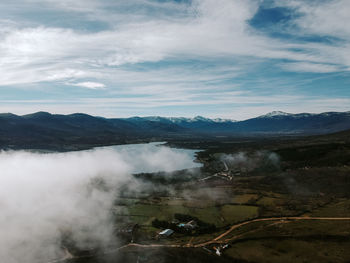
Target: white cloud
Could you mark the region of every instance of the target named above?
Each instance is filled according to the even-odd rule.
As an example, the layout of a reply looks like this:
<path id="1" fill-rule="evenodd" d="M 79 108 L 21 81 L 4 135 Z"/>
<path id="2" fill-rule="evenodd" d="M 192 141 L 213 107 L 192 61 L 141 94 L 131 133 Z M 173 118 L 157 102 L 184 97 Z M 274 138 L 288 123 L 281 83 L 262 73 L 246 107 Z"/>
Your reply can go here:
<path id="1" fill-rule="evenodd" d="M 305 62 L 290 62 L 292 63 L 287 63 L 281 64 L 281 67 L 288 71 L 299 72 L 303 72 L 322 73 L 326 73 L 339 72 L 340 70 L 339 66 L 325 64 L 321 64 Z"/>
<path id="2" fill-rule="evenodd" d="M 5 70 L 11 79 L 0 81 L 0 86 L 25 82 L 19 76 L 22 70 L 28 75 L 33 75 L 26 81 L 35 82 L 50 80 L 51 71 L 59 72 L 67 70 L 67 64 L 71 70 L 98 73 L 108 68 L 112 69 L 116 66 L 146 62 L 155 62 L 178 57 L 205 59 L 235 58 L 245 56 L 267 59 L 287 59 L 299 61 L 340 64 L 344 62 L 340 56 L 329 55 L 330 52 L 320 52 L 328 46 L 311 47 L 307 45 L 288 43 L 272 38 L 263 35 L 249 27 L 247 21 L 253 17 L 259 6 L 259 1 L 202 0 L 194 2 L 187 16 L 179 20 L 167 20 L 148 16 L 146 20 L 128 20 L 121 22 L 114 28 L 99 32 L 79 32 L 72 29 L 52 28 L 43 26 L 21 28 L 4 31 L 0 40 L 1 70 Z M 109 4 L 102 2 L 98 4 L 94 0 L 91 8 L 105 12 L 103 7 Z M 56 73 L 54 80 L 66 80 L 65 74 Z M 303 52 L 294 52 L 290 50 L 294 48 L 312 48 Z M 53 1 L 45 1 L 45 3 L 53 3 L 66 8 L 66 4 Z M 84 77 L 73 75 L 76 79 Z M 111 75 L 113 77 L 113 70 L 109 70 Z M 36 74 L 39 70 L 41 77 Z"/>
<path id="3" fill-rule="evenodd" d="M 309 49 L 317 56 L 323 60 L 317 62 L 323 62 L 337 65 L 341 69 L 350 70 L 350 27 L 348 26 L 350 23 L 350 1 L 346 0 L 313 1 L 312 1 L 289 0 L 285 1 L 275 1 L 276 6 L 285 6 L 293 8 L 300 14 L 291 22 L 298 27 L 291 33 L 301 36 L 319 37 L 324 43 L 313 44 L 309 43 L 304 44 L 304 48 Z M 318 61 L 309 61 L 307 62 L 316 62 Z"/>
<path id="4" fill-rule="evenodd" d="M 90 89 L 104 89 L 106 87 L 105 84 L 96 82 L 81 82 L 79 83 L 75 83 L 70 85 L 81 87 L 82 87 Z M 68 83 L 67 83 L 68 85 L 70 84 Z"/>
<path id="5" fill-rule="evenodd" d="M 307 31 L 307 32 L 322 36 L 331 36 L 338 37 L 342 39 L 350 39 L 350 27 L 349 29 L 350 17 L 349 15 L 350 11 L 350 2 L 347 0 L 338 0 L 316 1 L 286 0 L 288 1 L 276 1 L 276 5 L 286 5 L 295 8 L 300 12 L 301 16 L 295 19 L 295 23 L 302 28 L 303 32 Z"/>
<path id="6" fill-rule="evenodd" d="M 344 34 L 343 42 L 331 43 L 313 43 L 272 37 L 251 27 L 248 22 L 256 13 L 262 1 L 248 0 L 200 0 L 192 1 L 192 4 L 165 3 L 145 0 L 121 1 L 76 1 L 70 6 L 67 1 L 45 0 L 23 0 L 16 3 L 16 11 L 23 3 L 34 13 L 36 8 L 42 7 L 46 10 L 63 12 L 69 19 L 74 16 L 93 22 L 103 22 L 110 25 L 102 30 L 82 30 L 74 28 L 75 19 L 71 20 L 72 28 L 52 27 L 43 20 L 20 16 L 10 8 L 18 21 L 12 23 L 8 18 L 1 20 L 0 39 L 0 86 L 12 86 L 31 89 L 34 82 L 49 94 L 51 83 L 61 87 L 61 95 L 68 90 L 67 84 L 87 88 L 89 93 L 95 89 L 106 97 L 117 98 L 124 106 L 125 96 L 139 104 L 133 106 L 139 108 L 143 105 L 148 108 L 164 106 L 187 105 L 191 100 L 194 105 L 210 105 L 225 100 L 236 104 L 237 98 L 227 94 L 226 91 L 245 92 L 238 77 L 251 72 L 253 85 L 264 77 L 256 77 L 254 71 L 257 65 L 268 61 L 284 70 L 296 72 L 327 73 L 350 70 L 350 50 L 345 26 L 339 25 L 334 35 L 340 36 Z M 282 1 L 302 12 L 303 16 L 292 21 L 302 29 L 299 34 L 326 34 L 331 29 L 319 22 L 322 28 L 317 30 L 308 20 L 319 20 L 329 8 L 330 14 L 336 15 L 340 7 L 346 9 L 347 5 L 345 1 L 332 1 L 314 6 L 307 1 Z M 238 98 L 242 101 L 254 101 L 259 95 L 246 93 Z M 184 60 L 211 65 L 207 68 L 196 65 L 185 67 Z M 5 1 L 0 4 L 5 16 L 11 3 Z M 328 23 L 341 24 L 338 17 Z M 152 62 L 164 63 L 164 67 L 157 65 L 153 68 Z M 264 89 L 272 87 L 267 78 Z M 219 98 L 226 95 L 227 100 Z M 211 90 L 213 94 L 206 94 Z M 288 86 L 293 86 L 297 81 Z"/>

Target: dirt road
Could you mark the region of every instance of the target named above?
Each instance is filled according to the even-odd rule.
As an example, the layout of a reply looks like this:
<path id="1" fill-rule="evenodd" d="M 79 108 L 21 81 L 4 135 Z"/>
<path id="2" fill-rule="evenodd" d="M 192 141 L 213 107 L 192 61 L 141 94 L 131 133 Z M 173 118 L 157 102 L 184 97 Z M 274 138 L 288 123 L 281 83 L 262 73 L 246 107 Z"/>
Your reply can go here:
<path id="1" fill-rule="evenodd" d="M 194 245 L 192 246 L 195 247 L 200 247 L 208 245 L 213 243 L 217 243 L 219 240 L 223 238 L 229 234 L 234 230 L 245 225 L 247 225 L 255 222 L 274 221 L 285 221 L 312 220 L 335 220 L 339 221 L 346 220 L 350 220 L 350 217 L 280 217 L 276 218 L 274 217 L 272 218 L 261 218 L 249 220 L 238 224 L 233 225 L 230 229 L 213 239 L 209 241 L 202 243 Z"/>
<path id="2" fill-rule="evenodd" d="M 278 223 L 282 223 L 285 221 L 294 221 L 309 220 L 340 221 L 349 220 L 350 222 L 350 217 L 272 217 L 270 218 L 259 218 L 250 220 L 240 223 L 236 224 L 232 226 L 226 231 L 213 239 L 202 243 L 194 244 L 192 243 L 193 239 L 191 239 L 188 243 L 180 245 L 154 244 L 142 244 L 132 243 L 113 249 L 106 251 L 102 254 L 106 255 L 115 253 L 121 250 L 134 247 L 139 248 L 160 248 L 164 247 L 169 248 L 195 248 L 204 247 L 208 245 L 218 243 L 227 242 L 234 239 L 239 237 L 244 234 L 232 237 L 229 239 L 222 240 L 234 230 L 246 225 L 257 222 L 263 222 L 276 221 L 278 222 L 268 225 L 272 225 Z M 71 255 L 67 249 L 65 249 L 65 257 L 61 259 L 54 260 L 46 263 L 55 263 L 64 262 L 69 259 L 89 258 L 96 256 L 94 255 L 83 256 L 81 257 Z M 257 230 L 251 230 L 246 233 L 252 232 Z"/>

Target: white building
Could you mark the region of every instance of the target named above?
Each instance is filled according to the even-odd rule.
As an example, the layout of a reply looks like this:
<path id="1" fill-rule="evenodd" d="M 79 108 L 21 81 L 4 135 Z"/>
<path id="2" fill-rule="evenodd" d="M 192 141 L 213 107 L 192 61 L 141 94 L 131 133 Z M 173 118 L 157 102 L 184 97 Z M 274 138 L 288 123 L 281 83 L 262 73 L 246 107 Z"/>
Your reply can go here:
<path id="1" fill-rule="evenodd" d="M 173 234 L 174 232 L 174 231 L 170 229 L 166 229 L 162 231 L 159 233 L 159 236 L 163 237 L 167 237 Z"/>

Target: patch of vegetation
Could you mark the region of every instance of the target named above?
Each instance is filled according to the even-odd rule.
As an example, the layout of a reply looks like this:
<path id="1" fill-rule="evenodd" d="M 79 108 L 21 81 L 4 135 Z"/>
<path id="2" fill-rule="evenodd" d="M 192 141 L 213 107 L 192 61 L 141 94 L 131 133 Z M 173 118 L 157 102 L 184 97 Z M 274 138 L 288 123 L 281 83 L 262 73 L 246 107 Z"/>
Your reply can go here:
<path id="1" fill-rule="evenodd" d="M 342 227 L 338 227 L 340 222 L 328 221 L 293 221 L 270 225 L 266 223 L 247 226 L 242 229 L 238 233 L 244 234 L 238 239 L 233 241 L 232 245 L 224 254 L 232 259 L 245 260 L 251 262 L 346 262 L 350 259 L 350 254 L 347 248 L 350 244 L 348 237 L 350 232 L 350 222 L 346 221 L 341 222 Z M 258 231 L 251 232 L 254 228 Z"/>
<path id="2" fill-rule="evenodd" d="M 236 205 L 225 205 L 221 207 L 221 214 L 225 221 L 226 222 L 230 224 L 241 221 L 246 220 L 257 217 L 258 215 L 258 207 L 256 206 Z"/>

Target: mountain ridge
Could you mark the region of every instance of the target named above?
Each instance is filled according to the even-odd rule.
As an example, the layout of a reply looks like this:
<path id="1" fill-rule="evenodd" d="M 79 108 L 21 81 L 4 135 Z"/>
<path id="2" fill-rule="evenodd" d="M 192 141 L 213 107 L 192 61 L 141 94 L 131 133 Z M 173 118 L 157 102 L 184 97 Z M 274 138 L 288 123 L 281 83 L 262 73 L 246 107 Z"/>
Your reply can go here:
<path id="1" fill-rule="evenodd" d="M 153 115 L 141 117 L 142 116 L 120 117 L 107 117 L 91 115 L 84 113 L 79 112 L 68 114 L 56 114 L 44 111 L 40 111 L 28 114 L 21 115 L 8 112 L 0 113 L 0 117 L 8 116 L 17 117 L 28 117 L 49 116 L 82 116 L 98 118 L 105 119 L 119 119 L 124 120 L 136 118 L 143 119 L 153 120 L 162 119 L 174 120 L 193 121 L 200 121 L 223 122 L 241 122 L 246 121 L 251 119 L 268 117 L 287 116 L 306 116 L 317 115 L 340 114 L 349 114 L 350 116 L 350 111 L 336 112 L 338 111 L 332 111 L 317 113 L 310 113 L 306 112 L 298 113 L 289 113 L 282 111 L 275 110 L 255 117 L 242 120 L 238 120 L 227 118 L 217 118 L 219 117 L 213 118 L 206 117 L 199 115 L 194 116 L 196 117 L 166 117 L 157 115 Z"/>
<path id="2" fill-rule="evenodd" d="M 194 137 L 200 138 L 207 137 L 224 136 L 228 137 L 233 136 L 239 137 L 250 136 L 310 135 L 318 135 L 343 131 L 350 129 L 350 112 L 326 112 L 318 114 L 310 113 L 304 113 L 294 114 L 276 111 L 261 116 L 241 121 L 222 119 L 213 119 L 197 116 L 193 118 L 152 116 L 146 117 L 114 118 L 97 117 L 82 113 L 77 113 L 65 115 L 45 112 L 38 112 L 21 116 L 9 113 L 0 113 L 0 148 L 6 148 L 12 146 L 16 148 L 45 147 L 49 145 L 73 145 L 73 144 L 90 146 L 112 144 L 119 144 L 145 140 L 167 140 Z"/>

